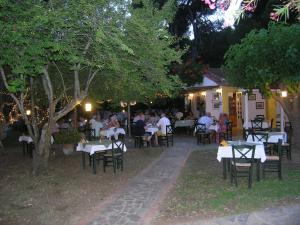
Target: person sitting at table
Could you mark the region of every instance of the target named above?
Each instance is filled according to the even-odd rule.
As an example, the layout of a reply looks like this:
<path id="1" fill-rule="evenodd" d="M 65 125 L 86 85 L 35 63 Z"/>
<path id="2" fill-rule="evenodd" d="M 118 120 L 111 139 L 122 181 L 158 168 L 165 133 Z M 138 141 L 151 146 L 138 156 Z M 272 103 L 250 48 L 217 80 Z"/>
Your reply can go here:
<path id="1" fill-rule="evenodd" d="M 223 140 L 220 140 L 220 135 L 221 133 L 225 133 L 227 130 L 228 119 L 227 114 L 223 113 L 220 113 L 220 115 L 218 121 L 218 128 L 216 138 L 216 142 L 218 143 Z"/>
<path id="2" fill-rule="evenodd" d="M 151 111 L 150 116 L 147 122 L 149 124 L 156 125 L 160 118 L 159 117 L 156 112 L 152 112 Z"/>
<path id="3" fill-rule="evenodd" d="M 119 128 L 120 126 L 120 125 L 116 116 L 114 115 L 110 117 L 110 120 L 107 126 L 107 128 Z"/>
<path id="4" fill-rule="evenodd" d="M 144 120 L 140 120 L 136 121 L 134 128 L 134 135 L 137 136 L 143 136 L 143 139 L 147 141 L 150 141 L 152 137 L 151 133 L 146 132 L 146 124 Z"/>
<path id="5" fill-rule="evenodd" d="M 161 113 L 161 117 L 157 124 L 155 125 L 157 126 L 159 130 L 155 133 L 155 144 L 158 145 L 158 136 L 162 136 L 167 134 L 166 126 L 171 125 L 171 124 L 170 120 L 167 118 L 165 113 Z"/>
<path id="6" fill-rule="evenodd" d="M 183 113 L 179 111 L 177 113 L 176 111 L 175 117 L 177 120 L 181 120 L 183 117 Z"/>
<path id="7" fill-rule="evenodd" d="M 208 129 L 214 122 L 212 116 L 211 118 L 211 114 L 210 112 L 206 112 L 206 114 L 205 115 L 200 117 L 198 120 L 198 124 L 205 124 L 206 129 Z"/>
<path id="8" fill-rule="evenodd" d="M 89 122 L 90 125 L 91 123 L 91 128 L 95 130 L 95 136 L 98 137 L 99 137 L 100 133 L 100 131 L 104 126 L 102 122 L 101 123 L 101 118 L 100 114 L 97 114 L 96 116 L 92 118 Z"/>
<path id="9" fill-rule="evenodd" d="M 85 118 L 81 116 L 79 119 L 78 128 L 80 132 L 84 132 L 86 128 L 86 124 L 87 122 Z"/>

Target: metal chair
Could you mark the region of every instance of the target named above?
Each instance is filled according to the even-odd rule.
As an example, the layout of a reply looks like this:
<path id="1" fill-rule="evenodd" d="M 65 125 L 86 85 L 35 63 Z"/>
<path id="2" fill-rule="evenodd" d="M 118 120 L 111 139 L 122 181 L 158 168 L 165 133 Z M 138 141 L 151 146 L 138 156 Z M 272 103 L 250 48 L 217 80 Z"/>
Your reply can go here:
<path id="1" fill-rule="evenodd" d="M 266 160 L 262 165 L 263 178 L 265 178 L 265 173 L 268 172 L 276 172 L 278 173 L 278 177 L 281 181 L 282 177 L 282 171 L 281 167 L 282 155 L 282 140 L 280 139 L 277 145 L 277 155 L 267 155 Z"/>
<path id="2" fill-rule="evenodd" d="M 235 186 L 238 186 L 237 178 L 240 177 L 248 177 L 248 188 L 251 188 L 252 184 L 252 181 L 253 167 L 255 163 L 254 159 L 255 151 L 255 145 L 233 145 L 232 148 L 232 158 L 230 174 L 231 176 L 231 182 L 232 184 L 234 179 L 235 183 Z"/>
<path id="3" fill-rule="evenodd" d="M 112 141 L 112 149 L 107 151 L 107 153 L 103 155 L 103 171 L 106 172 L 106 167 L 108 166 L 112 166 L 114 172 L 115 174 L 117 169 L 121 169 L 122 172 L 123 170 L 123 158 L 124 146 L 124 142 L 120 141 Z"/>
<path id="4" fill-rule="evenodd" d="M 169 147 L 169 142 L 173 147 L 174 142 L 174 138 L 173 129 L 172 125 L 167 125 L 166 128 L 166 134 L 164 135 L 162 135 L 157 138 L 159 138 L 158 140 L 161 146 L 162 145 L 167 145 L 165 146 Z"/>
<path id="5" fill-rule="evenodd" d="M 196 126 L 196 132 L 197 140 L 197 144 L 203 143 L 204 145 L 206 139 L 209 143 L 210 145 L 211 141 L 210 136 L 211 134 L 208 132 L 207 132 L 205 124 L 198 123 Z"/>
<path id="6" fill-rule="evenodd" d="M 263 121 L 259 119 L 253 119 L 255 120 L 251 120 L 251 126 L 253 131 L 261 131 L 263 130 L 262 123 L 263 125 Z"/>

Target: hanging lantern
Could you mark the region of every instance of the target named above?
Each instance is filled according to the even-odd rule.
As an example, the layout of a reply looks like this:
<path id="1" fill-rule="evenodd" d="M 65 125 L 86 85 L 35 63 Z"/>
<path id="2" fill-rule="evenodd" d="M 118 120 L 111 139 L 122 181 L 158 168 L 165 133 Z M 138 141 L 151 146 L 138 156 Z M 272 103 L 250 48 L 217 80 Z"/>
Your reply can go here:
<path id="1" fill-rule="evenodd" d="M 136 105 L 136 101 L 131 101 L 130 104 L 131 106 Z"/>
<path id="2" fill-rule="evenodd" d="M 126 107 L 127 106 L 127 102 L 125 102 L 121 101 L 120 103 L 121 107 Z"/>
<path id="3" fill-rule="evenodd" d="M 92 104 L 88 102 L 86 103 L 85 104 L 85 110 L 86 112 L 90 112 L 92 109 Z"/>
<path id="4" fill-rule="evenodd" d="M 26 110 L 26 115 L 29 116 L 31 115 L 31 110 L 27 109 L 29 110 Z"/>

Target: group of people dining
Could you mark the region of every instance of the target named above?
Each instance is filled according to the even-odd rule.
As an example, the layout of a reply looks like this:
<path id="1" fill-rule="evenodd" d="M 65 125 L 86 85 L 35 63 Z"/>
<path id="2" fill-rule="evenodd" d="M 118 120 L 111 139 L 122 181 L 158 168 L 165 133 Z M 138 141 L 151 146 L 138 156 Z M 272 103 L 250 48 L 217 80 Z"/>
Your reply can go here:
<path id="1" fill-rule="evenodd" d="M 221 140 L 220 139 L 220 134 L 226 132 L 228 128 L 229 122 L 230 122 L 227 114 L 225 113 L 220 113 L 218 120 L 212 117 L 210 112 L 206 112 L 203 116 L 200 116 L 197 122 L 199 124 L 204 124 L 206 129 L 206 132 L 210 133 L 211 137 L 211 139 L 215 139 L 218 144 Z M 216 125 L 214 126 L 212 128 L 212 125 Z"/>
<path id="2" fill-rule="evenodd" d="M 136 136 L 143 136 L 145 141 L 151 141 L 152 138 L 153 140 L 155 145 L 158 145 L 158 137 L 162 135 L 166 135 L 167 130 L 166 129 L 167 126 L 172 124 L 171 123 L 169 119 L 164 112 L 160 112 L 160 117 L 158 117 L 158 114 L 154 112 L 150 114 L 148 118 L 147 118 L 143 112 L 139 112 L 134 116 L 133 121 L 133 134 Z M 148 131 L 149 127 L 156 127 L 157 131 L 153 133 L 153 132 Z"/>

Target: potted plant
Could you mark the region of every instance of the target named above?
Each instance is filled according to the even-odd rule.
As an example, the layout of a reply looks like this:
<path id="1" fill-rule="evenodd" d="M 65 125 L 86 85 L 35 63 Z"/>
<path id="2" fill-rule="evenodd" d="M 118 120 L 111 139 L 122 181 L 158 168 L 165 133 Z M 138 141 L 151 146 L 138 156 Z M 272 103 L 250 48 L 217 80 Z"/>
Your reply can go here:
<path id="1" fill-rule="evenodd" d="M 62 144 L 62 147 L 64 154 L 69 155 L 74 151 L 74 146 L 81 140 L 81 136 L 78 130 L 76 129 L 72 129 L 72 128 L 67 130 L 61 131 L 55 135 L 55 143 L 60 144 Z"/>

